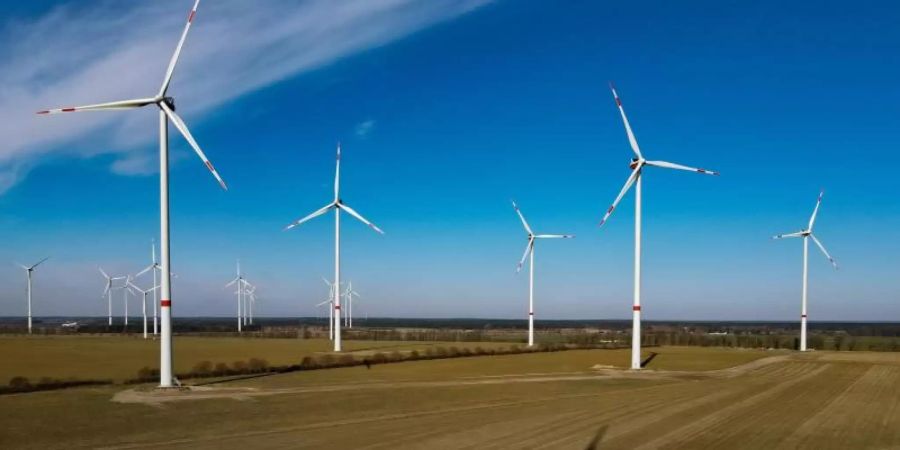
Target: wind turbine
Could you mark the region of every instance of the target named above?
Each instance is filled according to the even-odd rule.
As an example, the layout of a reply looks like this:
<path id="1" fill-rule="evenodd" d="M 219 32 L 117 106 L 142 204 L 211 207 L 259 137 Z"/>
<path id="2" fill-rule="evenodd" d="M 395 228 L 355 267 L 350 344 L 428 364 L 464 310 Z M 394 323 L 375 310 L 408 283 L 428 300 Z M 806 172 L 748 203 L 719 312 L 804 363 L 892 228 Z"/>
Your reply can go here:
<path id="1" fill-rule="evenodd" d="M 353 314 L 353 297 L 361 297 L 352 287 L 352 282 L 348 282 L 347 287 L 343 294 L 346 299 L 347 303 L 347 314 L 345 314 L 345 324 L 348 328 L 352 328 L 353 324 L 352 320 Z"/>
<path id="2" fill-rule="evenodd" d="M 173 386 L 171 287 L 169 222 L 168 143 L 168 126 L 169 120 L 184 137 L 223 189 L 227 189 L 226 185 L 194 139 L 184 121 L 176 114 L 174 99 L 167 92 L 184 43 L 195 16 L 200 0 L 196 0 L 189 14 L 179 41 L 171 58 L 160 90 L 152 97 L 41 111 L 37 114 L 52 114 L 68 112 L 133 109 L 155 104 L 159 109 L 160 161 L 160 218 L 161 240 L 161 292 L 160 307 L 161 325 L 160 358 L 160 387 L 168 388 Z"/>
<path id="3" fill-rule="evenodd" d="M 237 275 L 235 278 L 225 285 L 226 288 L 238 283 L 236 292 L 237 298 L 237 330 L 240 334 L 242 331 L 243 320 L 242 301 L 242 296 L 244 279 L 241 273 L 239 259 L 236 265 L 236 271 Z"/>
<path id="4" fill-rule="evenodd" d="M 123 286 L 116 288 L 122 290 L 123 294 L 124 316 L 124 328 L 127 333 L 129 315 L 128 308 L 128 295 L 130 294 L 134 295 L 129 286 L 132 284 L 132 279 L 131 274 L 124 277 L 118 277 L 115 279 L 125 279 Z"/>
<path id="5" fill-rule="evenodd" d="M 255 304 L 256 298 L 255 294 L 256 286 L 249 283 L 246 284 L 248 288 L 245 294 L 247 296 L 248 304 L 248 310 L 249 322 L 248 320 L 249 325 L 253 325 L 253 305 Z"/>
<path id="6" fill-rule="evenodd" d="M 380 234 L 385 234 L 382 230 L 362 216 L 343 202 L 340 196 L 340 169 L 341 147 L 339 142 L 337 148 L 335 180 L 334 185 L 334 200 L 330 203 L 309 215 L 290 224 L 283 230 L 288 230 L 325 213 L 333 209 L 335 214 L 335 266 L 334 285 L 340 287 L 340 213 L 342 209 Z M 334 351 L 337 352 L 341 351 L 340 294 L 337 287 L 334 292 L 334 312 L 333 316 L 334 326 Z"/>
<path id="7" fill-rule="evenodd" d="M 521 271 L 526 259 L 530 257 L 529 262 L 529 301 L 528 324 L 528 346 L 534 346 L 534 319 L 533 298 L 534 276 L 534 244 L 537 239 L 554 239 L 561 238 L 563 239 L 574 238 L 574 235 L 534 234 L 515 201 L 512 202 L 513 207 L 518 215 L 527 234 L 528 241 L 523 255 L 517 266 L 517 273 Z"/>
<path id="8" fill-rule="evenodd" d="M 807 304 L 808 282 L 808 257 L 809 239 L 811 238 L 831 264 L 836 271 L 838 267 L 837 264 L 827 251 L 823 245 L 816 237 L 813 233 L 813 229 L 817 215 L 820 206 L 825 192 L 821 190 L 815 208 L 809 220 L 807 228 L 798 232 L 778 235 L 773 237 L 773 239 L 795 238 L 803 237 L 803 258 L 802 281 L 801 320 L 801 328 L 800 351 L 807 351 Z"/>
<path id="9" fill-rule="evenodd" d="M 154 238 L 151 245 L 151 265 L 137 273 L 134 277 L 135 279 L 152 270 L 153 280 L 153 286 L 159 286 L 158 278 L 161 274 L 161 267 L 157 260 L 155 240 Z M 153 334 L 158 335 L 158 322 L 159 308 L 158 289 L 153 289 Z M 169 273 L 173 278 L 177 278 L 176 273 Z"/>
<path id="10" fill-rule="evenodd" d="M 635 228 L 634 279 L 633 321 L 632 342 L 631 369 L 640 371 L 641 365 L 640 353 L 641 349 L 641 227 L 642 170 L 646 166 L 683 170 L 710 175 L 719 175 L 718 172 L 697 168 L 690 167 L 663 161 L 648 161 L 643 157 L 624 111 L 621 100 L 618 95 L 614 86 L 610 82 L 610 87 L 623 121 L 628 140 L 635 155 L 630 164 L 632 171 L 625 184 L 612 204 L 608 209 L 600 223 L 600 227 L 606 222 L 627 191 L 635 184 Z"/>
<path id="11" fill-rule="evenodd" d="M 112 326 L 112 307 L 111 292 L 113 288 L 113 281 L 118 280 L 124 277 L 110 277 L 102 268 L 98 267 L 98 269 L 103 276 L 106 280 L 106 282 L 103 294 L 101 297 L 106 296 L 108 303 L 108 326 Z"/>
<path id="12" fill-rule="evenodd" d="M 335 312 L 334 303 L 335 293 L 337 290 L 336 284 L 331 283 L 324 277 L 322 277 L 323 282 L 329 287 L 329 298 L 315 306 L 318 307 L 327 304 L 329 305 L 329 339 L 332 340 L 334 339 Z M 338 322 L 339 324 L 339 317 Z"/>
<path id="13" fill-rule="evenodd" d="M 32 274 L 37 266 L 46 261 L 50 257 L 47 257 L 30 266 L 26 266 L 19 263 L 16 264 L 26 271 L 27 281 L 27 290 L 26 294 L 27 300 L 27 321 L 28 333 L 32 335 Z"/>
<path id="14" fill-rule="evenodd" d="M 134 290 L 142 294 L 142 305 L 143 327 L 143 338 L 147 340 L 148 334 L 147 309 L 147 295 L 157 290 L 159 286 L 153 286 L 152 288 L 145 290 L 137 286 L 129 279 L 127 282 L 127 286 L 134 294 Z"/>

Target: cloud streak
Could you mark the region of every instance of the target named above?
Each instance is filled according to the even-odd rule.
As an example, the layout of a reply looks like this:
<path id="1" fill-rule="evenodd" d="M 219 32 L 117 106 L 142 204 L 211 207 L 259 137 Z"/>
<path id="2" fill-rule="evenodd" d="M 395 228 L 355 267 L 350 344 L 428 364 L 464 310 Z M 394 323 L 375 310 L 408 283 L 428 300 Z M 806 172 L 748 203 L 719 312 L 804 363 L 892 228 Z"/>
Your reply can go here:
<path id="1" fill-rule="evenodd" d="M 190 0 L 143 2 L 102 1 L 86 6 L 82 3 L 60 6 L 30 21 L 0 24 L 0 58 L 4 63 L 0 75 L 0 131 L 6 140 L 0 150 L 0 192 L 11 187 L 43 158 L 57 155 L 84 157 L 113 152 L 119 157 L 110 168 L 120 174 L 142 174 L 153 170 L 147 144 L 156 140 L 155 113 L 150 107 L 140 111 L 83 113 L 64 116 L 36 116 L 33 112 L 48 108 L 151 96 L 157 92 L 190 6 Z M 269 0 L 263 3 L 240 0 L 202 1 L 169 92 L 176 97 L 180 115 L 194 128 L 204 112 L 243 95 L 304 72 L 320 68 L 343 57 L 388 44 L 434 24 L 454 18 L 478 8 L 491 0 L 349 0 L 338 2 L 327 0 Z M 77 140 L 88 137 L 96 138 L 90 148 Z"/>

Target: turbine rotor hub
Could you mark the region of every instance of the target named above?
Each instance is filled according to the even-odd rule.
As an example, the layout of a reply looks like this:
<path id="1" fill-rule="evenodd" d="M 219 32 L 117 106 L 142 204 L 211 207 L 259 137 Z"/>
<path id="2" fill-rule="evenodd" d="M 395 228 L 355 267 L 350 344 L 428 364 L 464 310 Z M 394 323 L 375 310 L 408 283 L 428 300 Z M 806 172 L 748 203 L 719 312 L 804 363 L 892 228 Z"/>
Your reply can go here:
<path id="1" fill-rule="evenodd" d="M 175 111 L 176 107 L 175 105 L 175 101 L 173 97 L 167 96 L 162 99 L 163 102 L 173 111 Z"/>

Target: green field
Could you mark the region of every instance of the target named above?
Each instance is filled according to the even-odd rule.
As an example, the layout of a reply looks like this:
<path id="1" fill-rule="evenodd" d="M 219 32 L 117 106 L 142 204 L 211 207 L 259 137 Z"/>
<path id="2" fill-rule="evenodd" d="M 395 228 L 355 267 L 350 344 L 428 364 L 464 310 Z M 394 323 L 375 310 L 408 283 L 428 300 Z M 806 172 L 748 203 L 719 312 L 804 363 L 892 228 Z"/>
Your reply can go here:
<path id="1" fill-rule="evenodd" d="M 34 382 L 42 377 L 90 379 L 109 379 L 119 382 L 136 377 L 138 370 L 144 367 L 159 368 L 159 345 L 157 341 L 125 336 L 0 336 L 0 384 L 6 384 L 12 377 L 23 376 Z M 238 360 L 245 361 L 251 358 L 261 358 L 273 365 L 298 364 L 303 357 L 332 350 L 330 341 L 321 339 L 276 339 L 178 336 L 174 341 L 175 372 L 186 372 L 202 361 L 230 363 Z M 510 345 L 494 343 L 457 343 L 370 341 L 343 341 L 344 349 L 350 352 L 423 350 L 428 347 L 444 346 L 496 348 Z"/>
<path id="2" fill-rule="evenodd" d="M 816 352 L 806 354 L 710 348 L 665 347 L 650 349 L 659 353 L 648 369 L 638 373 L 607 367 L 627 364 L 627 350 L 588 350 L 421 361 L 282 374 L 199 387 L 188 393 L 160 395 L 145 387 L 112 386 L 0 396 L 0 448 L 353 448 L 470 448 L 586 448 L 605 426 L 599 448 L 900 448 L 900 353 Z M 20 361 L 19 371 L 25 371 L 30 359 Z"/>

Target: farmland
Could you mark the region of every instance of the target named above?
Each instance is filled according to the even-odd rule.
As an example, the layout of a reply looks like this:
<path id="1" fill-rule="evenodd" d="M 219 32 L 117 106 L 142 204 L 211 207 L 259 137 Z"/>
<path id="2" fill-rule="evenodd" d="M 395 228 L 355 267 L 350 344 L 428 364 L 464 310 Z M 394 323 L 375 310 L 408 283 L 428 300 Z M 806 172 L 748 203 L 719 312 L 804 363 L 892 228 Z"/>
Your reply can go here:
<path id="1" fill-rule="evenodd" d="M 290 373 L 202 386 L 191 392 L 161 396 L 147 387 L 108 386 L 0 396 L 0 420 L 5 424 L 0 447 L 51 448 L 146 448 L 163 446 L 167 448 L 288 448 L 586 448 L 595 438 L 603 440 L 599 448 L 882 448 L 900 446 L 900 355 L 895 353 L 817 352 L 806 354 L 713 348 L 661 347 L 648 369 L 636 374 L 618 369 L 628 362 L 627 350 L 588 350 L 421 361 Z M 222 355 L 232 360 L 241 356 L 233 354 Z"/>

